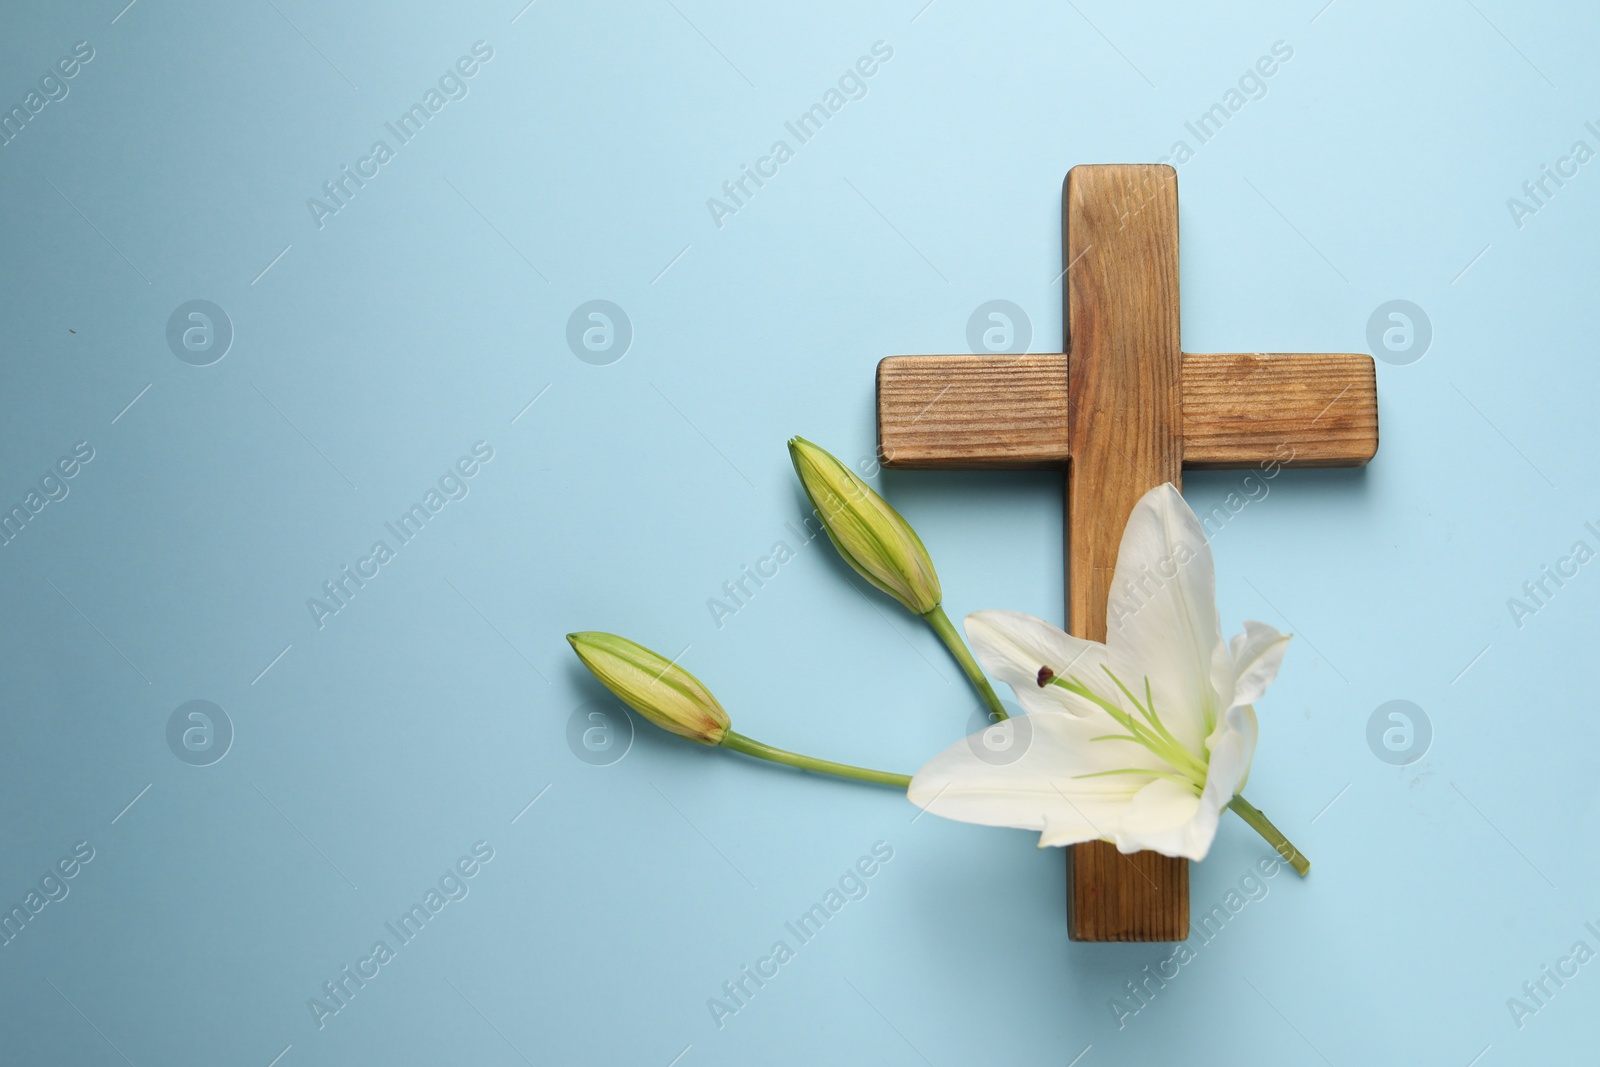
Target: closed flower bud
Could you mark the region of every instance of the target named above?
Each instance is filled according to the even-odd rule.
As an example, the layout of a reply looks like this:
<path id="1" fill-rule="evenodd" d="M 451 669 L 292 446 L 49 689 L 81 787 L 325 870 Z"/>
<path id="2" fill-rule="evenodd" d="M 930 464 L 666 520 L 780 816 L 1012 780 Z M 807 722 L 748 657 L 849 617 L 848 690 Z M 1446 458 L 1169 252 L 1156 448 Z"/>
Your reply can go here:
<path id="1" fill-rule="evenodd" d="M 823 522 L 830 539 L 845 561 L 875 587 L 892 597 L 914 613 L 922 616 L 939 606 L 943 596 L 934 566 L 922 541 L 903 517 L 851 470 L 825 450 L 799 436 L 788 441 L 791 458 L 804 489 Z"/>
<path id="2" fill-rule="evenodd" d="M 729 731 L 730 719 L 713 695 L 691 674 L 656 653 L 622 637 L 602 632 L 579 632 L 566 637 L 584 666 L 618 698 L 660 728 L 703 744 L 720 745 Z"/>

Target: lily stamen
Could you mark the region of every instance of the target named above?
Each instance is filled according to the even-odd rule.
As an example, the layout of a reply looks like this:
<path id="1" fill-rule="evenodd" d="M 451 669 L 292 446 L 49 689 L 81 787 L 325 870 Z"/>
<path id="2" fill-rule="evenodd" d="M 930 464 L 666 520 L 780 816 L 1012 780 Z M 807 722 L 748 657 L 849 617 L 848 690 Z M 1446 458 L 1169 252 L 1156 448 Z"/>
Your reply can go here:
<path id="1" fill-rule="evenodd" d="M 1066 678 L 1052 676 L 1050 684 L 1056 685 L 1093 702 L 1109 714 L 1132 735 L 1128 740 L 1133 740 L 1186 776 L 1186 783 L 1203 789 L 1206 773 L 1206 766 L 1155 720 L 1160 733 L 1156 734 L 1122 708 L 1098 695 L 1074 677 Z M 1107 667 L 1106 671 L 1141 712 L 1145 709 Z"/>

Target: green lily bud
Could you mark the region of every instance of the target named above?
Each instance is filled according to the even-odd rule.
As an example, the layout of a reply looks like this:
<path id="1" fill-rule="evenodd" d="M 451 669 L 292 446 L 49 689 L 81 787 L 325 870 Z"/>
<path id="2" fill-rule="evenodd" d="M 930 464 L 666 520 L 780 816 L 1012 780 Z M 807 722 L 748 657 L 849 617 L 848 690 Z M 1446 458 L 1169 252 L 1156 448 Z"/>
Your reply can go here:
<path id="1" fill-rule="evenodd" d="M 821 519 L 831 541 L 847 563 L 874 586 L 895 599 L 916 615 L 925 615 L 939 606 L 942 599 L 941 585 L 925 546 L 907 521 L 866 483 L 830 453 L 803 438 L 795 437 L 788 442 L 791 458 L 802 485 Z"/>
<path id="2" fill-rule="evenodd" d="M 622 637 L 602 632 L 568 633 L 568 641 L 586 668 L 624 703 L 664 730 L 706 745 L 719 746 L 730 731 L 730 718 L 715 698 L 693 675 L 656 653 Z"/>

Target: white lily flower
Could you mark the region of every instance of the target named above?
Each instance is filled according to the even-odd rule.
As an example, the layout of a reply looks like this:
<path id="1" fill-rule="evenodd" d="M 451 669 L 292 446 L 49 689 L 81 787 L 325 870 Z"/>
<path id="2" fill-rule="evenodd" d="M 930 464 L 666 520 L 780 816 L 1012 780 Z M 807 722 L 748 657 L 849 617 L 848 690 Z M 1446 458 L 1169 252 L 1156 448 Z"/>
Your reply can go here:
<path id="1" fill-rule="evenodd" d="M 1073 637 L 1041 619 L 1009 611 L 980 611 L 967 616 L 966 628 L 978 658 L 991 674 L 1011 685 L 1027 714 L 996 724 L 937 755 L 914 776 L 907 794 L 913 803 L 934 814 L 962 821 L 1039 831 L 1041 848 L 1104 839 L 1125 853 L 1146 849 L 1200 861 L 1211 848 L 1222 809 L 1231 806 L 1302 872 L 1310 865 L 1240 793 L 1247 779 L 1258 735 L 1254 704 L 1277 674 L 1289 636 L 1259 622 L 1246 622 L 1244 631 L 1225 644 L 1216 611 L 1213 559 L 1198 520 L 1174 486 L 1167 483 L 1145 494 L 1134 508 L 1121 540 L 1108 608 L 1108 640 L 1104 644 Z"/>

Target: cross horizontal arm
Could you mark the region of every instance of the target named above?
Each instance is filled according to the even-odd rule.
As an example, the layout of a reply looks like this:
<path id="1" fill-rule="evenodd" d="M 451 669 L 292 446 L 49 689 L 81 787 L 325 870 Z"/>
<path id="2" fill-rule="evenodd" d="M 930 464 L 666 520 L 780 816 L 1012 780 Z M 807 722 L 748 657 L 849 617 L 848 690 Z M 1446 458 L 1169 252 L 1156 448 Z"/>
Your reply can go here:
<path id="1" fill-rule="evenodd" d="M 895 469 L 1063 469 L 1068 455 L 1068 395 L 1067 356 L 1058 354 L 892 356 L 879 361 L 877 375 L 879 451 L 885 466 Z"/>
<path id="2" fill-rule="evenodd" d="M 1373 360 L 1364 354 L 1184 354 L 1182 358 L 1183 466 L 1193 469 L 1244 467 L 1275 460 L 1285 466 L 1361 467 L 1374 456 L 1378 444 L 1376 384 Z M 896 356 L 880 361 L 877 376 L 879 445 L 885 466 L 894 469 L 1060 469 L 1069 459 L 1067 354 Z"/>
<path id="3" fill-rule="evenodd" d="M 1184 354 L 1182 365 L 1183 453 L 1186 469 L 1217 469 L 1252 466 L 1274 458 L 1289 467 L 1358 467 L 1372 459 L 1379 445 L 1376 379 L 1373 358 L 1364 354 Z"/>

